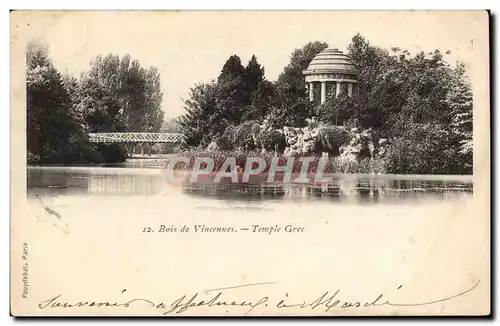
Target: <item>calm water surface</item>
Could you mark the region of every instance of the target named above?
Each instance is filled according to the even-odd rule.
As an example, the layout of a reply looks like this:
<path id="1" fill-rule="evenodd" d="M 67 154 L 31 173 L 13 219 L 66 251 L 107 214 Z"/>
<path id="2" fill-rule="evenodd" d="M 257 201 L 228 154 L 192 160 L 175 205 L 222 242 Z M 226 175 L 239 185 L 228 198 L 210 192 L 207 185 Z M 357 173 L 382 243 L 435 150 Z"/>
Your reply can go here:
<path id="1" fill-rule="evenodd" d="M 341 280 L 342 289 L 362 289 L 369 293 L 380 293 L 380 285 L 395 284 L 418 271 L 423 272 L 419 285 L 427 286 L 432 301 L 432 285 L 438 286 L 454 275 L 470 275 L 469 266 L 477 266 L 483 253 L 477 251 L 477 246 L 464 246 L 463 239 L 470 237 L 473 214 L 455 214 L 468 208 L 467 199 L 472 197 L 471 177 L 419 176 L 341 176 L 329 186 L 264 184 L 215 186 L 209 183 L 180 186 L 167 183 L 160 161 L 135 162 L 107 167 L 34 167 L 28 169 L 28 199 L 18 217 L 32 236 L 28 245 L 35 249 L 30 257 L 30 265 L 50 267 L 37 282 L 30 273 L 30 282 L 51 285 L 54 293 L 66 293 L 70 287 L 75 299 L 90 298 L 96 293 L 106 293 L 105 298 L 114 298 L 118 290 L 130 286 L 132 292 L 147 298 L 152 293 L 159 293 L 158 301 L 168 299 L 173 283 L 191 284 L 193 291 L 250 282 L 276 281 L 284 292 L 295 287 L 293 301 L 307 283 L 313 280 L 336 287 Z M 282 232 L 274 233 L 253 231 L 255 227 L 271 227 L 279 224 L 284 229 L 287 225 L 304 228 L 304 232 L 294 233 Z M 219 228 L 234 228 L 235 232 L 193 232 L 194 225 Z M 43 302 L 49 294 L 34 286 L 29 294 Z M 160 226 L 179 229 L 184 225 L 190 226 L 191 232 L 160 232 Z M 217 275 L 214 283 L 206 284 L 203 275 Z M 282 278 L 285 274 L 291 280 L 305 280 L 294 285 Z M 450 256 L 456 257 L 460 263 L 448 264 Z M 324 290 L 314 288 L 311 298 Z M 449 255 L 461 248 L 460 256 Z M 146 226 L 156 231 L 145 233 Z M 429 283 L 428 275 L 432 276 L 433 283 Z"/>
<path id="2" fill-rule="evenodd" d="M 275 202 L 300 201 L 314 201 L 350 204 L 355 203 L 374 204 L 382 202 L 404 204 L 417 204 L 423 201 L 452 200 L 472 197 L 472 176 L 425 176 L 403 175 L 344 175 L 335 177 L 333 183 L 328 185 L 263 183 L 222 185 L 210 183 L 202 183 L 178 185 L 168 184 L 162 167 L 166 164 L 161 160 L 132 160 L 127 163 L 97 167 L 28 167 L 28 198 L 39 198 L 95 196 L 102 197 L 122 197 L 124 201 L 129 197 L 158 195 L 173 189 L 182 193 L 188 201 L 190 197 L 194 201 L 201 199 L 215 201 L 236 201 L 240 202 L 271 201 Z"/>

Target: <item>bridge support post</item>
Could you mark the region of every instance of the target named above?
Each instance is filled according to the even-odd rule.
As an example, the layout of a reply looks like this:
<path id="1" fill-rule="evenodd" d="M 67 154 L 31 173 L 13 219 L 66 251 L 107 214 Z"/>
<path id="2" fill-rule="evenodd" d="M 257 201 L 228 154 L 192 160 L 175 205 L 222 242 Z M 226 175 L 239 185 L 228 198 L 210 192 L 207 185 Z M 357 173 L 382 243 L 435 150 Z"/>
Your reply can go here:
<path id="1" fill-rule="evenodd" d="M 132 157 L 132 156 L 134 152 L 135 145 L 132 143 L 126 143 L 126 148 L 128 156 L 128 157 Z"/>

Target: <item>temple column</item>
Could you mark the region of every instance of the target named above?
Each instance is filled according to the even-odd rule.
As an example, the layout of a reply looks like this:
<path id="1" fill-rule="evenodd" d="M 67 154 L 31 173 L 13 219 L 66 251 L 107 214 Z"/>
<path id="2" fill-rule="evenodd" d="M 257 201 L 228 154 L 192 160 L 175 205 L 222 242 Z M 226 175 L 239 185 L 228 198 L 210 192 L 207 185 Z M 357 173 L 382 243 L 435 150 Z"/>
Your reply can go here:
<path id="1" fill-rule="evenodd" d="M 309 98 L 311 102 L 314 100 L 314 96 L 313 83 L 311 82 L 308 83 L 309 89 Z"/>
<path id="2" fill-rule="evenodd" d="M 326 82 L 321 82 L 321 104 L 325 103 L 326 101 Z"/>
<path id="3" fill-rule="evenodd" d="M 352 83 L 348 83 L 348 96 L 351 97 L 352 97 L 353 89 L 353 85 Z"/>
<path id="4" fill-rule="evenodd" d="M 336 94 L 335 92 L 336 97 L 338 97 L 341 91 L 341 84 L 340 82 L 336 82 Z"/>

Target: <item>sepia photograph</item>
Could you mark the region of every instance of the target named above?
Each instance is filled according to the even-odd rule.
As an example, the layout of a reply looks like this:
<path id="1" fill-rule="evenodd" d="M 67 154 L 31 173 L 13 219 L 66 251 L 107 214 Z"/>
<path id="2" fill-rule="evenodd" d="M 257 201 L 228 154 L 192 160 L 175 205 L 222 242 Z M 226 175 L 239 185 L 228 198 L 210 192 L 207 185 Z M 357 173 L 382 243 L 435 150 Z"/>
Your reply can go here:
<path id="1" fill-rule="evenodd" d="M 11 11 L 11 313 L 16 316 L 420 316 L 488 315 L 490 311 L 490 226 L 489 13 L 485 11 Z"/>

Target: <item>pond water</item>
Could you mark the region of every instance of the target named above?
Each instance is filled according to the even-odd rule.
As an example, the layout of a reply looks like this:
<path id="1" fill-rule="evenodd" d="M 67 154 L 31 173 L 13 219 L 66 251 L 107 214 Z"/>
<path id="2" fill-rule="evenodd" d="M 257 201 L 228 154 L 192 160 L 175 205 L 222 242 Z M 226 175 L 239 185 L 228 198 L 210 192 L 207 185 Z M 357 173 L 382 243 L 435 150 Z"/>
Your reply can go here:
<path id="1" fill-rule="evenodd" d="M 28 167 L 28 197 L 87 196 L 109 197 L 152 196 L 174 191 L 188 198 L 202 198 L 216 200 L 263 201 L 290 201 L 301 200 L 343 203 L 366 203 L 395 202 L 412 204 L 427 200 L 458 199 L 471 196 L 473 189 L 472 176 L 427 176 L 405 175 L 336 175 L 331 184 L 284 184 L 280 183 L 216 184 L 209 182 L 198 183 L 174 184 L 167 182 L 163 168 L 166 164 L 161 160 L 132 160 L 126 163 L 97 167 Z"/>
<path id="2" fill-rule="evenodd" d="M 31 284 L 45 284 L 44 287 L 32 287 L 30 294 L 35 302 L 47 300 L 47 293 L 41 291 L 49 286 L 54 292 L 69 295 L 68 288 L 79 297 L 98 292 L 109 298 L 126 286 L 139 295 L 152 293 L 162 288 L 162 295 L 167 296 L 176 284 L 186 284 L 196 290 L 249 282 L 282 281 L 284 273 L 292 279 L 304 279 L 296 285 L 307 286 L 314 280 L 338 286 L 348 289 L 363 288 L 364 292 L 379 293 L 378 285 L 409 284 L 415 286 L 428 285 L 431 292 L 452 275 L 469 275 L 469 266 L 477 266 L 476 258 L 483 257 L 474 245 L 460 251 L 459 264 L 433 263 L 446 262 L 471 234 L 471 220 L 478 217 L 466 212 L 474 195 L 471 176 L 394 176 L 349 175 L 339 176 L 328 186 L 288 184 L 215 185 L 211 182 L 179 185 L 166 182 L 162 161 L 135 161 L 107 167 L 29 167 L 27 176 L 28 198 L 17 218 L 32 237 L 28 240 L 31 248 L 30 265 L 51 266 L 50 272 L 30 276 Z M 305 231 L 299 233 L 255 233 L 254 227 L 274 225 L 300 227 Z M 192 232 L 195 227 L 234 228 L 235 232 Z M 215 275 L 215 283 L 205 284 L 203 275 Z M 403 279 L 405 275 L 419 275 L 420 283 Z M 184 226 L 192 227 L 190 233 L 178 232 Z M 83 270 L 86 276 L 76 282 L 74 275 L 82 275 Z M 289 291 L 292 284 L 285 282 L 284 289 Z M 148 226 L 156 232 L 144 233 Z M 161 232 L 162 228 L 176 231 Z"/>

